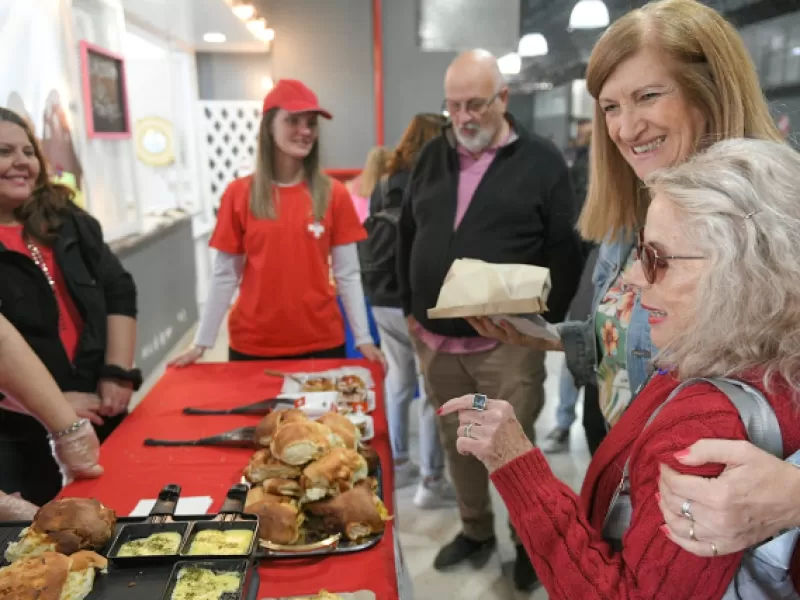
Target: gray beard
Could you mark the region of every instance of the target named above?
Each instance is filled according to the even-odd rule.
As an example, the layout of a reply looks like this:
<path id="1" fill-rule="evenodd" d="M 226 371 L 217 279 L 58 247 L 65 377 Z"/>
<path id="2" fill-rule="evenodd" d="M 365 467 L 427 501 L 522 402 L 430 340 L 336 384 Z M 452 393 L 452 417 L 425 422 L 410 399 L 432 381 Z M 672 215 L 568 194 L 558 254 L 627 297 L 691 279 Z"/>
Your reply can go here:
<path id="1" fill-rule="evenodd" d="M 475 153 L 481 152 L 485 150 L 489 147 L 494 136 L 494 132 L 483 129 L 482 128 L 474 138 L 464 138 L 458 129 L 454 129 L 458 143 L 470 152 Z"/>

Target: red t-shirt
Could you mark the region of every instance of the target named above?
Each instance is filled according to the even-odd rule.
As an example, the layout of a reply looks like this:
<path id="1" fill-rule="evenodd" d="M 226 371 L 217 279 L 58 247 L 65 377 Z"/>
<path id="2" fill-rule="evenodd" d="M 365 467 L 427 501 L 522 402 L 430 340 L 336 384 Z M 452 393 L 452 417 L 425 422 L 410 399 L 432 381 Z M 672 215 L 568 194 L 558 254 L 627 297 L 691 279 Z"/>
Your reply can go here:
<path id="1" fill-rule="evenodd" d="M 249 207 L 252 176 L 234 180 L 223 193 L 216 226 L 209 245 L 223 252 L 246 255 L 239 295 L 229 317 L 230 346 L 238 352 L 264 357 L 303 354 L 344 345 L 344 325 L 330 277 L 330 255 L 332 247 L 357 242 L 366 238 L 366 233 L 359 221 L 346 187 L 336 180 L 332 180 L 332 192 L 328 209 L 322 221 L 317 223 L 313 217 L 312 200 L 307 184 L 273 188 L 278 217 L 274 219 L 255 219 Z"/>
<path id="2" fill-rule="evenodd" d="M 59 320 L 59 331 L 60 339 L 70 361 L 74 360 L 78 343 L 84 324 L 81 316 L 70 294 L 60 268 L 56 262 L 52 248 L 42 243 L 35 243 L 38 248 L 55 284 L 55 295 L 58 308 Z M 24 240 L 22 234 L 23 229 L 21 225 L 0 226 L 0 242 L 8 250 L 19 253 L 33 260 L 31 253 Z"/>

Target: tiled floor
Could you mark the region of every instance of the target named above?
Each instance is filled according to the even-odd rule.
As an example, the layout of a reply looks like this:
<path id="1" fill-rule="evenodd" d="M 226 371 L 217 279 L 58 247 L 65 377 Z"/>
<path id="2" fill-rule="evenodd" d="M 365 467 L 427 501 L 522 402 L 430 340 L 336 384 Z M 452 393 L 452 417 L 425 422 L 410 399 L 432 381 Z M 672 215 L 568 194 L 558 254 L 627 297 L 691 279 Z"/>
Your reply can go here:
<path id="1" fill-rule="evenodd" d="M 459 530 L 459 521 L 456 509 L 425 511 L 416 508 L 412 502 L 414 487 L 398 490 L 396 516 L 406 565 L 412 578 L 415 600 L 429 600 L 455 597 L 461 600 L 545 600 L 548 596 L 542 588 L 530 594 L 515 592 L 510 577 L 515 551 L 510 539 L 507 523 L 507 512 L 498 495 L 493 490 L 498 550 L 483 568 L 476 570 L 465 566 L 446 573 L 437 572 L 431 565 L 439 548 L 452 539 Z M 550 462 L 555 473 L 575 490 L 579 488 L 589 461 L 589 456 L 579 418 L 573 428 L 571 453 L 553 456 Z M 541 440 L 554 424 L 554 414 L 557 401 L 558 378 L 563 358 L 553 353 L 547 357 L 548 378 L 546 384 L 547 405 L 537 423 L 537 435 Z M 222 327 L 216 346 L 203 357 L 207 361 L 223 361 L 227 359 L 227 342 L 226 327 Z M 138 395 L 142 397 L 163 372 L 163 366 L 149 378 Z M 179 343 L 178 348 L 184 348 L 191 342 L 191 333 Z M 416 446 L 416 431 L 412 431 L 412 457 Z"/>

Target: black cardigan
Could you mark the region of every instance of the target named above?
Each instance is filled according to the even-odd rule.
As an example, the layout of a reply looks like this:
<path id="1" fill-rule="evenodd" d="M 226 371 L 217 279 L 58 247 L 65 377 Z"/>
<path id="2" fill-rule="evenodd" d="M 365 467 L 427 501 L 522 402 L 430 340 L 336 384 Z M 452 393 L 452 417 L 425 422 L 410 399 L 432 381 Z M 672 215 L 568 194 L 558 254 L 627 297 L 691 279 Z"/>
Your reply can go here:
<path id="1" fill-rule="evenodd" d="M 59 337 L 58 310 L 54 295 L 43 273 L 30 258 L 8 250 L 0 243 L 0 312 L 17 328 L 45 365 L 63 391 L 96 392 L 99 370 L 105 363 L 107 326 L 106 321 L 109 314 L 136 317 L 136 288 L 133 280 L 104 241 L 100 225 L 92 216 L 76 208 L 66 211 L 53 245 L 54 255 L 70 294 L 83 320 L 83 327 L 74 360 L 71 364 Z"/>
<path id="2" fill-rule="evenodd" d="M 563 321 L 579 281 L 583 264 L 580 240 L 575 230 L 575 202 L 568 168 L 560 151 L 549 141 L 526 132 L 507 115 L 518 139 L 500 149 L 482 180 L 458 229 L 454 231 L 459 173 L 459 161 L 453 132 L 450 128 L 423 149 L 413 171 L 404 199 L 400 227 L 398 267 L 404 312 L 413 315 L 423 327 L 437 334 L 456 337 L 472 337 L 478 334 L 463 319 L 428 320 L 426 310 L 435 306 L 446 275 L 453 261 L 458 258 L 472 258 L 494 263 L 539 265 L 550 269 L 552 288 L 548 301 L 549 310 L 544 316 L 551 322 Z"/>

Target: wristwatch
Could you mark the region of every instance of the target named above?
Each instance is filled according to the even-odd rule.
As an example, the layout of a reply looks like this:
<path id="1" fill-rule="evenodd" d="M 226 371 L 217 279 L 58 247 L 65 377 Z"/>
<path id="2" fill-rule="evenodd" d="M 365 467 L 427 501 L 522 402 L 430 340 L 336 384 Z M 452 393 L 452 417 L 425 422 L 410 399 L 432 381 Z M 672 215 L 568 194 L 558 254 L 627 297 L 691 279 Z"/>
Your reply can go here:
<path id="1" fill-rule="evenodd" d="M 125 369 L 117 365 L 105 365 L 100 368 L 99 375 L 99 379 L 114 379 L 126 382 L 131 384 L 134 391 L 138 390 L 141 386 L 143 381 L 142 375 L 140 370 L 135 368 L 131 369 Z"/>

